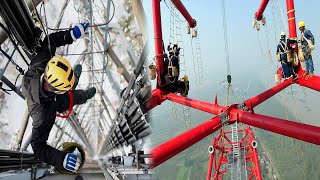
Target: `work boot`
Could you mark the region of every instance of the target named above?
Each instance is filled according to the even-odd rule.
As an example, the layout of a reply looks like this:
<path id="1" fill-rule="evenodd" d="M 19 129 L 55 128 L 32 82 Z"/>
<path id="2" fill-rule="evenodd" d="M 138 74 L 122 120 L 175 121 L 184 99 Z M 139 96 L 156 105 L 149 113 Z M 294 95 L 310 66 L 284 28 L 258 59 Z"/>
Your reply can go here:
<path id="1" fill-rule="evenodd" d="M 80 64 L 76 64 L 78 65 L 75 65 L 73 69 L 75 78 L 74 87 L 73 85 L 73 90 L 75 90 L 77 85 L 78 85 L 79 79 L 82 72 L 82 65 Z"/>
<path id="2" fill-rule="evenodd" d="M 86 96 L 87 100 L 91 99 L 96 93 L 96 88 L 95 87 L 91 87 L 86 90 L 85 91 Z"/>

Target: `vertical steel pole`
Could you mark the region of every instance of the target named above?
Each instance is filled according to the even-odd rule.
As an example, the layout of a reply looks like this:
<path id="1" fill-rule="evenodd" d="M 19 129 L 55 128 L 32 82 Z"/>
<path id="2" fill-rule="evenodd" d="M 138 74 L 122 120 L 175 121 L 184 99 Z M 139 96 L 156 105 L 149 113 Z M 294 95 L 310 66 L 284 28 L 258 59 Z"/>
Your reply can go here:
<path id="1" fill-rule="evenodd" d="M 295 11 L 294 6 L 294 1 L 292 0 L 286 0 L 287 13 L 288 19 L 289 34 L 289 38 L 297 38 L 296 25 Z"/>
<path id="2" fill-rule="evenodd" d="M 294 0 L 286 0 L 287 13 L 288 19 L 289 34 L 289 38 L 293 38 L 293 39 L 297 38 L 296 23 L 295 11 L 294 6 Z M 303 73 L 303 69 L 302 69 L 300 61 L 299 61 L 298 65 L 294 67 L 295 72 L 301 77 Z M 296 48 L 296 53 L 298 53 L 298 48 Z"/>
<path id="3" fill-rule="evenodd" d="M 25 132 L 26 129 L 29 121 L 29 115 L 28 108 L 26 108 L 26 109 L 23 120 L 22 119 L 22 123 L 17 136 L 17 140 L 15 145 L 14 146 L 15 150 L 19 150 L 21 146 L 21 145 Z"/>
<path id="4" fill-rule="evenodd" d="M 160 88 L 159 84 L 160 85 L 164 84 L 163 80 L 160 77 L 164 75 L 164 66 L 163 57 L 164 59 L 163 52 L 163 45 L 162 32 L 161 17 L 160 0 L 152 0 L 153 17 L 154 33 L 155 49 L 156 61 L 156 65 L 158 73 L 157 80 L 157 88 Z"/>
<path id="5" fill-rule="evenodd" d="M 146 15 L 142 5 L 141 0 L 131 0 L 131 4 L 132 6 L 133 12 L 137 20 L 139 27 L 140 30 L 143 36 L 144 40 L 148 39 L 147 26 Z"/>
<path id="6" fill-rule="evenodd" d="M 255 148 L 251 147 L 252 151 L 252 160 L 255 172 L 256 179 L 258 180 L 262 180 L 261 171 L 260 167 L 258 154 L 257 149 L 258 148 Z M 251 143 L 255 138 L 253 133 L 250 127 L 248 127 L 247 130 L 250 140 Z"/>

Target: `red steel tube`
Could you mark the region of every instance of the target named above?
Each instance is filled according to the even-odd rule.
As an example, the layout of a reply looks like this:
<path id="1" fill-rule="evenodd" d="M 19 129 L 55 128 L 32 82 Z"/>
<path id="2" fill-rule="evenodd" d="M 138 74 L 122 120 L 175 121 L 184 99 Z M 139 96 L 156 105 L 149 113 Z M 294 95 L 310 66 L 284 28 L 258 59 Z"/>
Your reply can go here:
<path id="1" fill-rule="evenodd" d="M 310 78 L 307 81 L 304 76 L 298 79 L 297 83 L 302 86 L 304 86 L 312 89 L 318 91 L 320 91 L 320 76 L 318 76 L 314 75 L 314 76 Z"/>
<path id="2" fill-rule="evenodd" d="M 297 38 L 296 25 L 295 11 L 294 6 L 294 1 L 292 0 L 286 0 L 287 13 L 288 19 L 289 34 L 289 38 Z"/>
<path id="3" fill-rule="evenodd" d="M 180 12 L 186 20 L 191 28 L 194 28 L 196 25 L 196 20 L 191 17 L 191 16 L 185 7 L 180 0 L 171 0 L 172 2 L 175 6 Z"/>
<path id="4" fill-rule="evenodd" d="M 152 0 L 153 17 L 154 33 L 155 50 L 156 58 L 156 65 L 158 73 L 157 80 L 157 88 L 160 88 L 159 84 L 164 84 L 161 79 L 160 76 L 164 74 L 164 70 L 163 51 L 163 45 L 162 32 L 161 17 L 160 0 Z"/>
<path id="5" fill-rule="evenodd" d="M 159 105 L 164 101 L 166 100 L 162 98 L 162 94 L 161 90 L 157 89 L 153 89 L 155 90 L 152 90 L 152 95 L 150 99 L 146 102 L 146 107 L 147 111 L 149 111 L 155 107 Z"/>
<path id="6" fill-rule="evenodd" d="M 211 153 L 210 156 L 208 166 L 207 177 L 206 178 L 207 180 L 211 180 L 212 168 L 214 157 L 213 153 L 212 155 Z"/>
<path id="7" fill-rule="evenodd" d="M 294 39 L 297 38 L 296 21 L 294 5 L 294 1 L 292 0 L 286 0 L 287 14 L 288 19 L 289 37 L 290 38 Z M 300 76 L 303 74 L 303 70 L 301 66 L 301 65 L 300 61 L 297 66 L 294 67 L 295 72 Z M 296 48 L 296 53 L 298 53 L 298 48 Z M 296 47 L 298 47 L 298 44 L 296 44 Z"/>
<path id="8" fill-rule="evenodd" d="M 212 133 L 213 133 L 218 130 L 221 126 L 220 118 L 217 116 L 210 120 L 204 123 L 203 123 L 196 127 L 162 144 L 152 149 L 151 153 L 152 157 L 152 164 L 151 168 L 154 168 L 169 159 L 201 140 Z"/>
<path id="9" fill-rule="evenodd" d="M 279 84 L 264 92 L 253 97 L 249 99 L 244 102 L 247 107 L 251 107 L 253 108 L 260 104 L 266 100 L 273 96 L 284 89 L 295 82 L 294 81 L 291 77 L 291 79 L 286 80 Z"/>
<path id="10" fill-rule="evenodd" d="M 211 113 L 216 115 L 220 113 L 227 108 L 222 106 L 221 106 L 197 100 L 184 97 L 176 95 L 176 94 L 171 93 L 166 96 L 166 98 L 169 100 L 177 103 L 191 107 L 205 112 Z"/>
<path id="11" fill-rule="evenodd" d="M 286 120 L 267 116 L 257 114 L 253 114 L 249 112 L 242 111 L 237 109 L 233 109 L 230 113 L 238 116 L 238 121 L 245 124 L 263 129 L 269 131 L 286 136 L 314 144 L 320 145 L 320 127 L 305 124 Z"/>
<path id="12" fill-rule="evenodd" d="M 260 167 L 258 154 L 257 149 L 258 148 L 255 148 L 251 147 L 252 151 L 253 159 L 253 163 L 255 171 L 255 175 L 257 180 L 262 180 L 261 171 Z M 254 135 L 250 127 L 247 128 L 250 139 L 251 143 L 253 139 L 254 141 Z"/>
<path id="13" fill-rule="evenodd" d="M 267 5 L 269 1 L 270 0 L 262 0 L 262 1 L 259 8 L 255 14 L 255 17 L 258 21 L 262 19 L 263 15 L 263 11 L 264 12 Z"/>

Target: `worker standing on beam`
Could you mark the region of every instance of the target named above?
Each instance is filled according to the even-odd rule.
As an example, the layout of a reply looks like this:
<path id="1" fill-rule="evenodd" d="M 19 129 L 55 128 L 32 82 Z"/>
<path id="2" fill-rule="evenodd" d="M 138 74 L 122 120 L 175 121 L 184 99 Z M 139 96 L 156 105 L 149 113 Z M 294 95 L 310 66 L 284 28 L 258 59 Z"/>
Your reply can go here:
<path id="1" fill-rule="evenodd" d="M 283 71 L 283 78 L 287 79 L 292 78 L 290 77 L 296 78 L 296 74 L 294 73 L 293 64 L 292 66 L 293 58 L 292 54 L 295 48 L 290 45 L 296 43 L 296 40 L 288 39 L 286 38 L 286 34 L 285 32 L 281 32 L 280 37 L 280 41 L 277 47 L 277 51 L 278 61 L 280 61 L 282 66 Z"/>
<path id="2" fill-rule="evenodd" d="M 302 46 L 302 52 L 304 57 L 304 61 L 306 70 L 303 76 L 309 75 L 306 79 L 313 76 L 314 68 L 312 57 L 311 53 L 314 48 L 314 37 L 310 30 L 306 29 L 305 27 L 305 23 L 302 21 L 300 21 L 298 25 L 299 29 L 301 33 L 300 41 Z"/>
<path id="3" fill-rule="evenodd" d="M 82 104 L 95 95 L 96 89 L 92 87 L 86 90 L 75 90 L 82 70 L 81 65 L 77 65 L 72 69 L 71 65 L 64 57 L 54 56 L 57 47 L 72 43 L 78 39 L 83 37 L 85 32 L 89 25 L 88 23 L 82 23 L 76 25 L 70 30 L 53 33 L 45 37 L 45 39 L 40 43 L 41 45 L 36 51 L 37 55 L 33 58 L 27 71 L 23 78 L 23 83 L 22 90 L 23 94 L 26 98 L 29 112 L 33 120 L 32 136 L 31 143 L 35 156 L 46 163 L 54 166 L 64 168 L 69 171 L 76 172 L 81 164 L 81 159 L 74 154 L 60 151 L 48 145 L 47 142 L 50 132 L 54 124 L 56 118 L 57 112 L 62 113 L 68 110 L 72 111 L 72 100 L 74 105 Z"/>

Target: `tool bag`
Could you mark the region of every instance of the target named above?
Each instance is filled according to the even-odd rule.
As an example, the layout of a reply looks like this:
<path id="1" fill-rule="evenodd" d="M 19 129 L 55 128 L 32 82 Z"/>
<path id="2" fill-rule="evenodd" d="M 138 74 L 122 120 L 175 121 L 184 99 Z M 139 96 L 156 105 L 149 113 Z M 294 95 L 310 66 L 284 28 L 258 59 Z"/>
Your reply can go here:
<path id="1" fill-rule="evenodd" d="M 149 74 L 150 80 L 152 80 L 156 79 L 156 74 L 157 74 L 156 70 L 156 66 L 154 64 L 150 64 L 152 65 L 149 65 L 149 69 L 150 73 Z"/>

